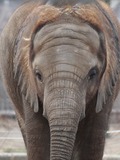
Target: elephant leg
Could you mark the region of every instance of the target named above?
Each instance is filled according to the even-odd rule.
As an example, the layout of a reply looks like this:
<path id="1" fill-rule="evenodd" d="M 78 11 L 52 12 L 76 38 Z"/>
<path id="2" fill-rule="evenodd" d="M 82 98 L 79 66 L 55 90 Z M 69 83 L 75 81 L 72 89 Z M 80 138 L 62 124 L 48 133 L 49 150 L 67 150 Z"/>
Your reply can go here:
<path id="1" fill-rule="evenodd" d="M 73 155 L 73 159 L 78 160 L 102 160 L 104 150 L 105 138 L 106 132 L 108 125 L 108 115 L 103 112 L 100 112 L 102 113 L 95 114 L 91 116 L 86 116 L 86 118 L 80 123 L 78 131 L 76 140 L 74 153 Z"/>
<path id="2" fill-rule="evenodd" d="M 50 154 L 50 139 L 49 126 L 47 121 L 42 115 L 42 106 L 38 113 L 34 113 L 32 108 L 30 106 L 26 105 L 25 106 L 25 120 L 26 134 L 27 148 L 27 152 L 28 160 L 49 160 Z"/>
<path id="3" fill-rule="evenodd" d="M 82 160 L 102 160 L 104 149 L 105 140 L 106 132 L 108 125 L 108 115 L 103 113 L 99 113 L 101 114 L 96 114 L 92 117 L 88 117 L 87 122 L 88 123 L 85 123 L 84 133 L 83 136 L 84 140 L 81 145 L 82 150 L 81 157 Z"/>
<path id="4" fill-rule="evenodd" d="M 19 126 L 22 134 L 25 145 L 25 147 L 27 142 L 26 141 L 26 134 L 25 123 L 24 116 L 19 114 L 19 112 L 16 112 L 16 114 Z"/>

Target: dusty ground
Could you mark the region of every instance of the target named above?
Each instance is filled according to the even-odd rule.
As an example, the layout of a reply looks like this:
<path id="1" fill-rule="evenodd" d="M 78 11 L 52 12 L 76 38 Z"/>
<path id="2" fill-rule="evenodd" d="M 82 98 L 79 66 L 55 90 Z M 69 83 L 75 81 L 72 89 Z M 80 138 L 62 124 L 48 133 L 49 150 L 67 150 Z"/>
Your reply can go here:
<path id="1" fill-rule="evenodd" d="M 17 122 L 15 120 L 3 118 L 0 118 L 0 153 L 11 153 L 15 152 L 20 153 L 24 153 L 25 151 L 24 143 L 21 136 Z M 107 134 L 106 139 L 106 141 L 105 154 L 110 155 L 119 155 L 120 157 L 120 133 L 110 133 L 112 134 Z M 116 130 L 120 130 L 120 126 L 116 123 L 109 126 L 111 131 Z"/>

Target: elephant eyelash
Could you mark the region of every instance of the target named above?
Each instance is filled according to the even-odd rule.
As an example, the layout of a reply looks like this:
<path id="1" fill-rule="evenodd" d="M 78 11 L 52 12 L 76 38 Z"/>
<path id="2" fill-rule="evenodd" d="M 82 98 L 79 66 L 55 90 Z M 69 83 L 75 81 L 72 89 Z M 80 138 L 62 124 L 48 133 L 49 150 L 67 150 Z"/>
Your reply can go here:
<path id="1" fill-rule="evenodd" d="M 43 82 L 43 77 L 41 72 L 37 70 L 36 69 L 35 74 L 37 78 L 40 82 Z"/>
<path id="2" fill-rule="evenodd" d="M 95 78 L 98 74 L 98 68 L 96 67 L 94 67 L 89 71 L 88 76 L 88 80 L 91 80 Z"/>

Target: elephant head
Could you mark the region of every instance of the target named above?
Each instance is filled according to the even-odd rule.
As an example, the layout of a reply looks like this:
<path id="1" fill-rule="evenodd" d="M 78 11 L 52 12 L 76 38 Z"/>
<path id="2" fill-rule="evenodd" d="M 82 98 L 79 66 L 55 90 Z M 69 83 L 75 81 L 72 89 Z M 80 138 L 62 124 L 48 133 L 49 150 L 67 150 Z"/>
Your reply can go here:
<path id="1" fill-rule="evenodd" d="M 43 107 L 43 116 L 48 120 L 50 128 L 51 138 L 51 150 L 50 152 L 51 160 L 63 159 L 70 160 L 71 158 L 79 122 L 85 117 L 85 109 L 89 107 L 89 103 L 94 99 L 96 100 L 96 112 L 100 112 L 112 94 L 113 88 L 116 84 L 119 64 L 118 55 L 119 46 L 118 41 L 114 41 L 117 36 L 116 32 L 118 26 L 114 26 L 110 16 L 106 11 L 106 6 L 101 2 L 97 3 L 85 4 L 79 4 L 73 7 L 60 8 L 56 8 L 48 5 L 39 7 L 30 14 L 23 25 L 16 42 L 16 53 L 14 61 L 14 78 L 19 77 L 18 85 L 21 89 L 24 99 L 26 99 L 35 112 L 38 112 L 39 107 Z M 42 101 L 43 106 L 39 105 L 39 101 Z"/>

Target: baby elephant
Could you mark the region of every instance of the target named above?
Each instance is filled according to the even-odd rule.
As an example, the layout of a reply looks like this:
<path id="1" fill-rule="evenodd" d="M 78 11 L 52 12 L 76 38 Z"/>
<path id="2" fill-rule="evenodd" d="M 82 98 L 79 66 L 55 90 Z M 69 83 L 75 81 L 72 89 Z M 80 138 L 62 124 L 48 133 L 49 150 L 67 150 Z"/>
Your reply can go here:
<path id="1" fill-rule="evenodd" d="M 0 56 L 1 70 L 7 91 L 15 107 L 14 107 L 21 131 L 23 136 L 27 151 L 28 160 L 102 160 L 103 155 L 106 131 L 107 131 L 109 118 L 113 103 L 119 91 L 120 51 L 120 28 L 117 20 L 110 8 L 101 0 L 43 0 L 41 1 L 35 0 L 25 4 L 18 9 L 12 16 L 1 34 L 0 45 Z"/>

